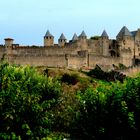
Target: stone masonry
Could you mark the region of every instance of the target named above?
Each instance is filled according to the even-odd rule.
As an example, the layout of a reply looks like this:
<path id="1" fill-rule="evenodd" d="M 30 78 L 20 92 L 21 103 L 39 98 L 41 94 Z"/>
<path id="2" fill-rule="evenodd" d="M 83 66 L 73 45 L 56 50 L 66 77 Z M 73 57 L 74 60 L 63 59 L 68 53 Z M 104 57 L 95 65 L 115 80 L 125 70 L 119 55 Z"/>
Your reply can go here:
<path id="1" fill-rule="evenodd" d="M 74 33 L 73 39 L 68 42 L 63 32 L 58 40 L 58 44 L 54 44 L 54 37 L 48 30 L 46 33 L 44 37 L 44 45 L 42 46 L 22 46 L 18 44 L 14 44 L 13 42 L 14 40 L 10 38 L 6 38 L 5 40 L 5 44 L 4 45 L 0 45 L 0 57 L 1 59 L 5 59 L 10 63 L 25 65 L 27 64 L 37 66 L 60 67 L 75 68 L 79 69 L 84 67 L 89 68 L 93 68 L 97 64 L 102 67 L 107 68 L 111 68 L 113 64 L 116 65 L 123 64 L 126 66 L 132 66 L 140 63 L 140 29 L 131 32 L 124 26 L 120 31 L 116 37 L 116 39 L 109 39 L 109 37 L 105 29 L 101 35 L 102 36 L 95 36 L 88 39 L 84 31 L 78 36 Z"/>

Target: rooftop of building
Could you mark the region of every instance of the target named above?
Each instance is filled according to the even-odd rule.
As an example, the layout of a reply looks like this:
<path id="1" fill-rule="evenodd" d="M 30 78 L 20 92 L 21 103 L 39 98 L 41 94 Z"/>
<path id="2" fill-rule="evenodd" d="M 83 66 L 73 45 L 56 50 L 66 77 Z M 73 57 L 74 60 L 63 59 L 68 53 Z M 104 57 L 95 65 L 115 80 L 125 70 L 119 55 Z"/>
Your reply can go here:
<path id="1" fill-rule="evenodd" d="M 48 29 L 44 37 L 54 37 L 50 32 Z"/>
<path id="2" fill-rule="evenodd" d="M 119 33 L 118 33 L 117 37 L 130 36 L 132 36 L 131 32 L 130 32 L 126 26 L 123 26 Z"/>
<path id="3" fill-rule="evenodd" d="M 66 38 L 63 33 L 61 34 L 59 39 L 62 40 L 66 40 Z"/>
<path id="4" fill-rule="evenodd" d="M 78 36 L 81 37 L 87 37 L 86 33 L 84 32 L 86 31 L 82 31 L 82 33 Z"/>
<path id="5" fill-rule="evenodd" d="M 101 36 L 102 37 L 109 37 L 106 31 L 107 30 L 104 30 Z"/>
<path id="6" fill-rule="evenodd" d="M 3 40 L 15 40 L 11 38 L 10 38 L 6 38 Z"/>

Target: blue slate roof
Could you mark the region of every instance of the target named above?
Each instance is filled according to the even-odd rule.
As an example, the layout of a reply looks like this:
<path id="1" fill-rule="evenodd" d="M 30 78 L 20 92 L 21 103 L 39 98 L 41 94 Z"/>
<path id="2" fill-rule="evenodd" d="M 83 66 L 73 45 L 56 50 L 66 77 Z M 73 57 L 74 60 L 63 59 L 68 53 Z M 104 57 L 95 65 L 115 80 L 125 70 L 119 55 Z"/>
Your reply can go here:
<path id="1" fill-rule="evenodd" d="M 131 32 L 130 32 L 126 26 L 124 26 L 120 31 L 117 36 L 118 37 L 128 36 L 132 36 Z"/>
<path id="2" fill-rule="evenodd" d="M 59 39 L 62 40 L 66 40 L 66 38 L 63 33 L 62 33 Z"/>
<path id="3" fill-rule="evenodd" d="M 73 35 L 72 41 L 78 40 L 78 37 L 76 33 Z"/>
<path id="4" fill-rule="evenodd" d="M 104 30 L 101 36 L 102 37 L 109 37 L 106 31 Z"/>
<path id="5" fill-rule="evenodd" d="M 78 36 L 81 37 L 87 37 L 84 31 L 82 31 L 82 33 Z"/>
<path id="6" fill-rule="evenodd" d="M 45 35 L 45 37 L 54 37 L 49 31 L 48 29 Z"/>

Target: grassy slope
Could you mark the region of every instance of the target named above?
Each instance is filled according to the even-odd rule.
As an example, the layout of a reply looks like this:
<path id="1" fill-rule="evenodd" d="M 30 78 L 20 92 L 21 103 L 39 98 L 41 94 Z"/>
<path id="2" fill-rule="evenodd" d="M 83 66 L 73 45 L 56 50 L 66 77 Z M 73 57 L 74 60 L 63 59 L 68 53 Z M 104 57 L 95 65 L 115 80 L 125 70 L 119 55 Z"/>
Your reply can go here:
<path id="1" fill-rule="evenodd" d="M 45 73 L 49 76 L 54 78 L 61 79 L 61 78 L 64 74 L 75 75 L 77 79 L 78 82 L 74 85 L 70 85 L 66 83 L 61 83 L 63 84 L 63 88 L 68 91 L 73 92 L 78 90 L 82 90 L 90 86 L 95 87 L 98 85 L 102 84 L 100 83 L 105 83 L 103 84 L 107 85 L 110 83 L 103 80 L 100 80 L 90 77 L 86 74 L 86 72 L 74 69 L 69 69 L 55 68 L 39 67 L 37 67 L 37 70 L 41 73 L 45 74 Z M 47 70 L 46 71 L 46 72 L 43 71 Z"/>

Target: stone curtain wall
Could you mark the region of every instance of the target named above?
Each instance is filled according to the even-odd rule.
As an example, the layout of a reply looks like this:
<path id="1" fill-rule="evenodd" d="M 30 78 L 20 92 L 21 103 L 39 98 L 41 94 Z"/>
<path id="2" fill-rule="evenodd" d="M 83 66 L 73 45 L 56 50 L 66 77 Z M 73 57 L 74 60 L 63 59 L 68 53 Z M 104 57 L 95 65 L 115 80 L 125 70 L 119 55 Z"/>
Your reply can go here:
<path id="1" fill-rule="evenodd" d="M 53 47 L 47 48 L 39 48 L 23 47 L 19 47 L 21 48 L 9 49 L 7 52 L 7 53 L 6 57 L 9 62 L 12 63 L 24 65 L 44 66 L 55 67 L 62 67 L 77 68 L 86 67 L 93 68 L 97 64 L 105 68 L 112 68 L 112 64 L 119 65 L 117 64 L 121 63 L 127 66 L 131 66 L 132 64 L 132 59 L 127 58 L 127 59 L 120 57 L 117 58 L 113 57 L 106 57 L 93 53 L 89 53 L 88 50 L 82 50 L 77 48 L 71 47 L 73 48 L 62 48 L 58 47 L 54 48 Z M 4 47 L 0 47 L 0 57 L 2 58 L 5 51 L 5 49 Z"/>
<path id="2" fill-rule="evenodd" d="M 125 65 L 126 66 L 130 66 L 134 63 L 133 62 L 131 58 L 130 59 L 126 59 L 121 57 L 109 57 L 97 56 L 90 54 L 88 58 L 89 60 L 89 67 L 95 67 L 96 64 L 100 65 L 101 67 L 108 68 L 112 68 L 112 66 L 113 64 L 118 66 L 119 64 L 120 63 Z"/>
<path id="3" fill-rule="evenodd" d="M 66 63 L 65 56 L 61 55 L 57 56 L 33 56 L 27 55 L 29 56 L 24 57 L 26 56 L 11 56 L 9 60 L 10 63 L 25 65 L 40 66 L 56 67 L 66 67 Z"/>
<path id="4" fill-rule="evenodd" d="M 123 56 L 119 57 L 103 56 L 103 52 L 102 40 L 87 40 L 89 41 L 70 43 L 65 45 L 67 46 L 63 47 L 59 47 L 56 43 L 54 46 L 48 47 L 38 47 L 36 46 L 32 47 L 22 46 L 16 47 L 12 46 L 8 48 L 6 50 L 4 46 L 0 46 L 0 58 L 2 58 L 4 53 L 5 55 L 6 53 L 6 58 L 8 62 L 17 64 L 26 65 L 27 64 L 37 66 L 41 66 L 58 67 L 62 67 L 77 68 L 86 67 L 93 68 L 97 64 L 105 68 L 112 68 L 112 64 L 117 65 L 121 63 L 127 66 L 132 66 L 132 58 L 129 53 L 125 53 Z"/>

